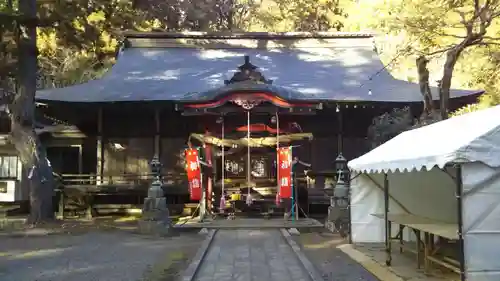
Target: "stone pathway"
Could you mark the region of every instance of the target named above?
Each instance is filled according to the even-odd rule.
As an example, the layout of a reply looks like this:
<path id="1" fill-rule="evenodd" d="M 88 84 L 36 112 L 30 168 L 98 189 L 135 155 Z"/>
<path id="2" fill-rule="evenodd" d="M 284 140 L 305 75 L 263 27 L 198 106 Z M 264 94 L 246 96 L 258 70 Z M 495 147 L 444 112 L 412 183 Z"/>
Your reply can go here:
<path id="1" fill-rule="evenodd" d="M 196 281 L 299 281 L 310 281 L 309 277 L 302 266 L 295 254 L 286 242 L 278 229 L 268 230 L 257 230 L 241 229 L 239 230 L 220 230 L 217 232 L 205 258 L 202 262 L 201 266 L 195 278 Z"/>

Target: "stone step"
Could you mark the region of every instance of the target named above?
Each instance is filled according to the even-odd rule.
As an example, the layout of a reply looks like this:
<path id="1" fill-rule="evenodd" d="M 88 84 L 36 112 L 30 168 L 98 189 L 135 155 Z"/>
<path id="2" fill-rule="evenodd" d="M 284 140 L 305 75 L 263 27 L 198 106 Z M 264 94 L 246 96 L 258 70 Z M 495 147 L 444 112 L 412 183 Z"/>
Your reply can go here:
<path id="1" fill-rule="evenodd" d="M 5 218 L 0 218 L 0 229 L 20 229 L 24 227 L 27 219 L 26 217 L 3 217 Z"/>

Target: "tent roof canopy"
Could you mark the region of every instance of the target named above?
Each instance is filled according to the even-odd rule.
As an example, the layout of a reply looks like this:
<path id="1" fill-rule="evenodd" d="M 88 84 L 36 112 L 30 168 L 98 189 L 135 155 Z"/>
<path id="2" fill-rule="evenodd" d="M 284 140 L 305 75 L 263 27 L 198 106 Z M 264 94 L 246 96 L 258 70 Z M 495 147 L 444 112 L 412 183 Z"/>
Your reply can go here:
<path id="1" fill-rule="evenodd" d="M 210 101 L 231 91 L 244 92 L 267 92 L 286 100 L 321 101 L 411 102 L 420 102 L 422 98 L 417 84 L 395 79 L 386 69 L 379 58 L 373 43 L 373 36 L 369 34 L 347 33 L 203 33 L 196 32 L 180 33 L 158 33 L 127 33 L 124 47 L 119 53 L 116 63 L 103 78 L 64 88 L 46 89 L 37 92 L 37 99 L 45 101 L 88 102 L 159 101 L 191 102 L 196 101 Z M 265 78 L 259 83 L 233 83 L 229 85 L 224 81 L 231 81 L 237 72 L 249 67 L 257 71 Z M 458 97 L 481 93 L 477 91 L 461 90 L 451 90 L 451 97 Z"/>
<path id="2" fill-rule="evenodd" d="M 359 172 L 373 173 L 421 170 L 430 170 L 435 167 L 443 168 L 446 164 L 476 162 L 480 162 L 492 167 L 500 167 L 500 106 L 491 108 L 455 117 L 423 127 L 404 132 L 364 155 L 349 162 L 348 166 L 353 170 Z"/>

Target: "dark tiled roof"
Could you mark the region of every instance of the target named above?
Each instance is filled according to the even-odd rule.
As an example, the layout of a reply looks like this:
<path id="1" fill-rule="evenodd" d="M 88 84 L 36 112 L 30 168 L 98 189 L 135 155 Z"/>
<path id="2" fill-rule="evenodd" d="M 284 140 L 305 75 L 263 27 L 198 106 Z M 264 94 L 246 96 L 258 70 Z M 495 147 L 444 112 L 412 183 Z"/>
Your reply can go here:
<path id="1" fill-rule="evenodd" d="M 334 33 L 315 33 L 272 34 L 266 33 L 219 34 L 192 33 L 171 34 L 129 34 L 125 47 L 120 53 L 117 62 L 103 78 L 85 83 L 64 88 L 37 91 L 37 99 L 77 102 L 157 101 L 162 100 L 180 101 L 209 100 L 232 89 L 243 90 L 240 85 L 224 86 L 224 81 L 231 78 L 239 65 L 243 64 L 244 56 L 248 55 L 251 61 L 266 78 L 273 80 L 272 86 L 259 84 L 248 86 L 248 90 L 269 90 L 286 99 L 352 101 L 370 101 L 409 102 L 422 100 L 417 84 L 395 79 L 387 72 L 374 49 L 372 37 L 366 34 Z M 466 90 L 452 90 L 452 97 L 463 96 L 479 92 Z M 432 90 L 437 96 L 437 88 Z"/>

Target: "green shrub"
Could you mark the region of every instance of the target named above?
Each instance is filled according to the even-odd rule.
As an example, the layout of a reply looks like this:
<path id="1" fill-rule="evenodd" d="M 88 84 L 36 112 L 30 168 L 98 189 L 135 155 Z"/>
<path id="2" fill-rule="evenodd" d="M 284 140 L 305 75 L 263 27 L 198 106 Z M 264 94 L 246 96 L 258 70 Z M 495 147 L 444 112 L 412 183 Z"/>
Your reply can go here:
<path id="1" fill-rule="evenodd" d="M 439 111 L 434 111 L 427 115 L 423 115 L 418 119 L 414 118 L 408 106 L 403 108 L 397 108 L 383 114 L 374 118 L 371 125 L 368 130 L 368 139 L 373 149 L 405 131 L 424 126 L 441 120 Z"/>

